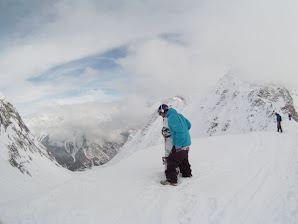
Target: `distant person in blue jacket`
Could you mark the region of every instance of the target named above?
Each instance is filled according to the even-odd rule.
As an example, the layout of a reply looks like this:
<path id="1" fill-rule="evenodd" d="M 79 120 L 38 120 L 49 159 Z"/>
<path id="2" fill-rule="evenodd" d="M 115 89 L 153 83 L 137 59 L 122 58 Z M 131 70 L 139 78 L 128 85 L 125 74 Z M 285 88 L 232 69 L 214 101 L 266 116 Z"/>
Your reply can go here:
<path id="1" fill-rule="evenodd" d="M 290 113 L 288 114 L 289 120 L 291 120 L 291 114 Z"/>
<path id="2" fill-rule="evenodd" d="M 281 131 L 280 132 L 282 133 L 283 132 L 282 129 L 281 124 L 282 118 L 276 111 L 275 116 L 276 114 L 277 124 L 277 132 Z"/>
<path id="3" fill-rule="evenodd" d="M 177 168 L 179 168 L 182 175 L 182 177 L 191 177 L 192 173 L 189 162 L 188 157 L 189 151 L 189 147 L 191 144 L 191 138 L 189 132 L 190 127 L 191 129 L 191 123 L 182 115 L 178 113 L 175 109 L 171 108 L 164 104 L 162 104 L 158 109 L 158 114 L 164 118 L 164 117 L 168 118 L 168 124 L 172 138 L 173 138 L 172 144 L 173 146 L 171 151 L 167 159 L 167 167 L 165 172 L 166 176 L 166 180 L 162 180 L 160 183 L 164 185 L 177 185 L 177 180 L 178 182 L 177 175 L 178 175 Z"/>

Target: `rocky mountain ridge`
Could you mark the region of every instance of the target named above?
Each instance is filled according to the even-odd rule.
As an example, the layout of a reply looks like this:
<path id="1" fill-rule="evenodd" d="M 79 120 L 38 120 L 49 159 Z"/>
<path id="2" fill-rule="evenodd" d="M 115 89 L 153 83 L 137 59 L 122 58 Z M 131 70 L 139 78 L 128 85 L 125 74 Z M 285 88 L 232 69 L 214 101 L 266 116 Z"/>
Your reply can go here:
<path id="1" fill-rule="evenodd" d="M 235 134 L 254 132 L 272 131 L 276 131 L 276 121 L 275 112 L 280 113 L 286 124 L 289 112 L 292 117 L 291 122 L 298 122 L 298 117 L 294 95 L 284 87 L 270 84 L 266 85 L 259 85 L 239 80 L 235 75 L 227 74 L 219 81 L 217 85 L 206 94 L 204 98 L 194 96 L 186 98 L 181 96 L 167 99 L 163 103 L 170 105 L 190 120 L 192 127 L 190 131 L 192 137 L 200 138 L 209 136 Z M 163 138 L 160 132 L 162 127 L 162 119 L 155 110 L 149 118 L 147 124 L 140 130 L 130 137 L 114 160 L 116 161 L 131 154 L 136 151 L 152 146 L 163 143 Z"/>
<path id="2" fill-rule="evenodd" d="M 94 143 L 88 144 L 86 140 L 86 136 L 84 135 L 80 136 L 76 136 L 74 132 L 74 139 L 65 141 L 63 146 L 58 146 L 51 143 L 49 139 L 50 135 L 45 136 L 42 140 L 41 143 L 48 149 L 58 162 L 59 164 L 72 171 L 82 171 L 88 168 L 104 164 L 113 158 L 113 156 L 118 153 L 119 148 L 124 144 L 121 143 L 105 141 L 101 144 Z M 81 141 L 83 143 L 77 143 Z"/>
<path id="3" fill-rule="evenodd" d="M 1 124 L 1 128 L 0 145 L 1 147 L 0 158 L 4 163 L 9 163 L 13 167 L 17 168 L 21 172 L 30 176 L 31 176 L 38 171 L 38 164 L 47 164 L 51 166 L 60 166 L 54 158 L 40 142 L 36 138 L 30 131 L 23 121 L 16 109 L 13 106 L 13 105 L 6 101 L 1 99 L 0 102 Z"/>
<path id="4" fill-rule="evenodd" d="M 112 140 L 102 137 L 97 137 L 96 142 L 88 139 L 87 133 L 80 129 L 76 127 L 65 129 L 65 127 L 66 119 L 63 114 L 59 114 L 59 112 L 48 112 L 25 118 L 25 121 L 32 131 L 33 130 L 39 140 L 47 149 L 60 165 L 72 171 L 82 171 L 92 167 L 104 164 L 113 158 L 117 153 L 120 147 L 123 145 L 127 138 L 130 130 L 120 133 L 120 137 L 118 139 Z M 63 134 L 67 132 L 67 135 Z"/>
<path id="5" fill-rule="evenodd" d="M 204 98 L 194 96 L 190 97 L 177 96 L 166 100 L 163 102 L 176 109 L 191 121 L 192 125 L 191 132 L 192 137 L 200 137 L 263 131 L 276 131 L 276 125 L 274 112 L 278 112 L 282 115 L 283 119 L 287 119 L 288 112 L 292 115 L 293 122 L 298 121 L 297 107 L 295 95 L 283 87 L 275 85 L 258 85 L 242 81 L 237 78 L 233 75 L 227 73 L 219 82 Z M 2 102 L 1 113 L 3 113 L 4 120 L 3 125 L 5 130 L 13 123 L 13 129 L 17 134 L 15 141 L 8 145 L 10 156 L 11 165 L 16 166 L 22 172 L 27 172 L 24 165 L 29 159 L 23 161 L 20 158 L 18 147 L 25 145 L 27 148 L 32 145 L 34 150 L 65 167 L 73 171 L 81 171 L 91 167 L 104 164 L 109 161 L 117 154 L 118 158 L 125 157 L 137 150 L 163 143 L 163 138 L 160 132 L 162 125 L 162 119 L 155 110 L 148 119 L 146 124 L 142 129 L 136 130 L 128 130 L 121 133 L 122 138 L 117 140 L 111 141 L 103 138 L 98 142 L 88 142 L 87 138 L 84 132 L 80 130 L 74 130 L 68 133 L 68 138 L 59 143 L 55 142 L 51 139 L 51 133 L 63 133 L 63 129 L 59 129 L 60 125 L 65 121 L 64 117 L 59 115 L 49 116 L 34 117 L 29 120 L 26 118 L 26 123 L 34 122 L 35 127 L 40 128 L 38 138 L 41 143 L 31 134 L 29 130 L 11 104 Z M 43 132 L 43 125 L 51 128 Z M 28 141 L 29 134 L 31 136 Z M 11 139 L 10 134 L 8 138 Z"/>
<path id="6" fill-rule="evenodd" d="M 222 78 L 218 84 L 200 103 L 200 108 L 195 108 L 200 112 L 201 120 L 197 122 L 202 129 L 199 133 L 203 136 L 210 135 L 231 134 L 273 130 L 272 128 L 275 124 L 275 117 L 274 113 L 277 112 L 282 115 L 283 119 L 287 119 L 289 112 L 294 120 L 298 122 L 298 116 L 292 96 L 289 90 L 284 87 L 271 84 L 259 85 L 246 82 L 240 80 L 233 75 L 229 74 Z"/>

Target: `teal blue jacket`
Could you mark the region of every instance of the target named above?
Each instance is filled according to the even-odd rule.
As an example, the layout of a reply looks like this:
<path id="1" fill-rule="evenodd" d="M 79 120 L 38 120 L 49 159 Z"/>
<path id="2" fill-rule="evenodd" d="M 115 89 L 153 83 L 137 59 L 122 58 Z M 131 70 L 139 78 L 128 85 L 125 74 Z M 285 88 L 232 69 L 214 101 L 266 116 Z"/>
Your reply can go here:
<path id="1" fill-rule="evenodd" d="M 190 146 L 191 144 L 191 140 L 189 132 L 189 130 L 191 127 L 191 123 L 182 115 L 178 113 L 175 109 L 171 108 L 167 111 L 165 117 L 169 118 L 168 119 L 168 124 L 173 141 L 172 143 L 176 148 L 180 148 L 184 146 Z"/>

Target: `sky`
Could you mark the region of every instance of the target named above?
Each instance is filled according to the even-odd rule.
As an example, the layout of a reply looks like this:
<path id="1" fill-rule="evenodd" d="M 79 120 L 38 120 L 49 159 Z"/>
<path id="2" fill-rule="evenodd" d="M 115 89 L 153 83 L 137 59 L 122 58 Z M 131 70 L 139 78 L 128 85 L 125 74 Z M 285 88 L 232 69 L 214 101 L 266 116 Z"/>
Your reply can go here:
<path id="1" fill-rule="evenodd" d="M 202 94 L 211 87 L 226 73 L 232 71 L 246 81 L 282 84 L 291 89 L 298 89 L 298 41 L 298 2 L 294 0 L 239 0 L 215 1 L 199 0 L 166 0 L 162 1 L 154 0 L 147 1 L 123 0 L 110 1 L 106 0 L 43 0 L 0 0 L 0 96 L 13 103 L 22 115 L 27 115 L 46 107 L 97 102 L 103 103 L 130 100 L 130 105 L 137 110 L 141 101 L 146 105 L 151 105 L 156 102 L 178 94 L 187 95 Z"/>

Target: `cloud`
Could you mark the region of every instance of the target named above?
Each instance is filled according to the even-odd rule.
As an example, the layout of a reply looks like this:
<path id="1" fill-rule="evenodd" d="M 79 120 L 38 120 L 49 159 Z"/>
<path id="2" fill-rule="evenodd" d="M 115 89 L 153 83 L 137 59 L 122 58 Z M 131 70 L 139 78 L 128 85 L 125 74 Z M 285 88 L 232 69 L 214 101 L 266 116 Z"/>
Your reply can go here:
<path id="1" fill-rule="evenodd" d="M 188 95 L 195 92 L 200 89 L 202 82 L 199 80 L 207 74 L 202 74 L 205 65 L 199 59 L 189 45 L 182 45 L 160 38 L 155 38 L 142 43 L 132 48 L 128 57 L 119 60 L 119 63 L 128 71 L 133 74 L 133 79 L 132 77 L 134 87 L 133 90 L 145 96 L 154 97 L 168 97 L 180 94 L 184 94 Z M 203 82 L 205 83 L 209 81 L 212 82 L 217 77 L 213 75 Z"/>
<path id="2" fill-rule="evenodd" d="M 93 99 L 91 91 L 99 92 L 137 95 L 150 102 L 178 94 L 190 95 L 199 94 L 213 85 L 226 71 L 235 70 L 245 80 L 257 82 L 276 82 L 297 89 L 298 29 L 297 1 L 259 0 L 246 1 L 242 0 L 212 1 L 185 1 L 173 0 L 159 1 L 155 0 L 142 2 L 134 0 L 100 1 L 91 0 L 81 1 L 77 0 L 43 1 L 30 0 L 25 2 L 15 1 L 13 5 L 5 1 L 0 14 L 1 25 L 4 27 L 0 33 L 0 90 L 14 102 L 23 102 L 22 109 L 34 99 L 42 105 L 45 101 L 50 102 L 71 103 Z M 100 56 L 106 59 L 106 64 L 101 64 L 98 59 L 98 66 L 89 62 Z M 104 57 L 105 52 L 121 48 L 128 49 L 124 54 L 120 51 Z M 109 60 L 113 65 L 111 70 L 103 69 Z M 29 90 L 28 94 L 16 97 Z M 41 89 L 48 90 L 47 96 Z M 85 63 L 88 58 L 89 63 Z"/>
<path id="3" fill-rule="evenodd" d="M 151 16 L 151 9 L 155 8 L 156 4 L 141 4 L 136 1 L 120 1 L 113 3 L 106 1 L 99 2 L 91 0 L 82 2 L 77 0 L 71 1 L 66 0 L 42 5 L 35 6 L 35 1 L 30 0 L 27 4 L 25 8 L 34 8 L 27 13 L 24 12 L 24 16 L 15 19 L 18 25 L 14 26 L 19 29 L 9 35 L 13 39 L 3 38 L 1 41 L 3 48 L 0 53 L 0 73 L 4 74 L 8 77 L 25 79 L 36 76 L 56 65 L 69 62 L 78 59 L 110 49 L 136 39 L 149 35 L 155 35 L 161 32 L 165 29 L 173 29 L 174 23 L 162 25 L 157 18 Z M 16 3 L 12 11 L 22 11 L 23 3 L 19 7 Z M 161 16 L 166 12 L 165 8 L 155 12 Z M 13 80 L 9 79 L 5 82 L 11 85 Z M 28 30 L 31 24 L 35 24 L 30 31 Z M 11 15 L 9 18 L 1 18 L 1 20 L 11 19 Z M 22 30 L 22 35 L 17 35 L 20 30 Z M 41 22 L 37 23 L 38 18 Z M 5 80 L 1 79 L 1 83 Z"/>
<path id="4" fill-rule="evenodd" d="M 110 84 L 115 81 L 118 85 L 126 81 L 126 77 L 122 75 L 122 72 L 112 57 L 118 58 L 117 57 L 122 55 L 122 50 L 113 50 L 99 55 L 95 55 L 77 60 L 64 64 L 55 66 L 44 72 L 39 77 L 33 77 L 27 80 L 15 80 L 5 92 L 9 96 L 9 100 L 15 103 L 21 110 L 23 114 L 31 113 L 44 106 L 52 106 L 64 104 L 70 104 L 96 101 L 103 102 L 119 100 L 126 95 L 117 90 Z M 9 86 L 7 82 L 5 86 Z"/>
<path id="5" fill-rule="evenodd" d="M 35 133 L 51 133 L 51 140 L 56 144 L 63 144 L 64 140 L 74 138 L 74 133 L 78 136 L 85 135 L 88 142 L 94 143 L 95 142 L 101 144 L 103 139 L 111 141 L 121 141 L 122 135 L 126 133 L 130 129 L 136 129 L 141 127 L 147 119 L 143 119 L 156 110 L 157 105 L 149 105 L 140 97 L 136 96 L 132 96 L 122 101 L 105 103 L 92 102 L 80 104 L 62 105 L 57 108 L 48 108 L 37 114 L 30 115 L 26 118 L 28 119 L 32 116 L 41 118 L 38 122 L 30 126 Z M 48 122 L 43 122 L 44 119 Z"/>
<path id="6" fill-rule="evenodd" d="M 4 99 L 5 97 L 3 93 L 1 91 L 0 93 L 0 99 Z"/>
<path id="7" fill-rule="evenodd" d="M 59 105 L 78 104 L 79 104 L 87 102 L 92 102 L 100 100 L 102 100 L 103 96 L 105 95 L 104 91 L 100 90 L 89 90 L 91 91 L 86 91 L 86 93 L 81 96 L 76 97 L 72 97 L 61 99 L 56 100 L 56 103 Z"/>
<path id="8" fill-rule="evenodd" d="M 197 14 L 191 13 L 184 18 L 185 28 L 178 35 L 174 35 L 174 40 L 164 35 L 147 39 L 130 46 L 129 56 L 118 61 L 123 67 L 134 75 L 132 79 L 135 91 L 150 97 L 169 96 L 182 93 L 186 95 L 200 93 L 209 88 L 222 76 L 229 71 L 234 71 L 245 80 L 253 82 L 277 83 L 285 85 L 290 88 L 298 88 L 296 74 L 298 72 L 296 64 L 298 57 L 298 44 L 296 40 L 298 36 L 298 15 L 296 11 L 298 3 L 291 1 L 282 2 L 276 1 L 227 1 L 223 2 L 217 1 L 203 3 Z"/>
<path id="9" fill-rule="evenodd" d="M 80 77 L 80 79 L 84 81 L 85 82 L 90 83 L 88 82 L 96 81 L 98 78 L 99 73 L 100 75 L 100 71 L 97 70 L 92 68 L 93 67 L 86 67 L 83 73 Z"/>
<path id="10" fill-rule="evenodd" d="M 188 34 L 189 42 L 194 44 L 194 48 L 199 52 L 215 66 L 224 65 L 228 66 L 232 69 L 236 69 L 243 78 L 251 81 L 270 82 L 276 82 L 297 88 L 297 85 L 291 85 L 297 81 L 294 74 L 298 72 L 294 62 L 298 57 L 298 44 L 295 40 L 298 36 L 298 30 L 295 28 L 298 24 L 298 16 L 295 12 L 298 6 L 298 2 L 290 1 L 281 2 L 279 1 L 267 1 L 253 1 L 247 2 L 241 1 L 235 2 L 231 1 L 225 2 L 220 11 L 214 9 L 216 5 L 211 3 L 206 5 L 204 9 L 206 20 L 200 21 L 198 25 L 200 28 L 199 32 L 194 32 L 190 31 L 192 35 Z"/>

